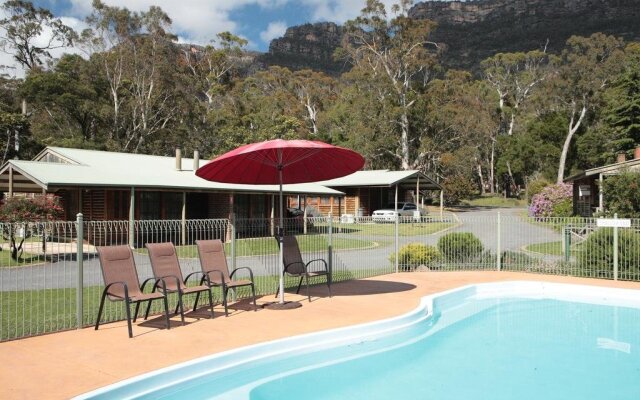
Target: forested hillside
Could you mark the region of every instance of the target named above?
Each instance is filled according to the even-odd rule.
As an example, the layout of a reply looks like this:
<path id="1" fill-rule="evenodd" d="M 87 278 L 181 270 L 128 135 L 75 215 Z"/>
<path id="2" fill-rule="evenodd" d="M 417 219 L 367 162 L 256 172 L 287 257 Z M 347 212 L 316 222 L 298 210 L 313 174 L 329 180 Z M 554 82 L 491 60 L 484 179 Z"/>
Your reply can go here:
<path id="1" fill-rule="evenodd" d="M 95 1 L 86 32 L 74 32 L 48 12 L 23 1 L 7 1 L 2 5 L 10 16 L 0 22 L 5 46 L 28 71 L 26 79 L 3 78 L 0 93 L 0 127 L 3 162 L 12 157 L 29 158 L 45 145 L 77 147 L 169 155 L 179 146 L 187 153 L 198 150 L 207 158 L 246 143 L 279 137 L 318 139 L 358 150 L 367 158 L 367 168 L 417 168 L 450 185 L 485 192 L 500 190 L 505 183 L 521 187 L 535 179 L 561 180 L 572 171 L 613 161 L 617 152 L 629 152 L 640 143 L 640 43 L 601 33 L 570 37 L 562 46 L 489 54 L 474 71 L 454 68 L 442 60 L 452 47 L 436 39 L 438 29 L 430 19 L 410 18 L 411 1 L 401 0 L 395 13 L 375 0 L 368 0 L 360 16 L 349 22 L 334 36 L 341 36 L 334 58 L 349 68 L 331 75 L 306 69 L 293 70 L 280 66 L 260 67 L 256 54 L 245 51 L 246 41 L 223 31 L 209 47 L 178 44 L 171 25 L 171 17 L 155 6 L 140 14 Z M 33 40 L 43 29 L 57 35 L 51 45 L 81 47 L 83 55 L 65 55 L 58 59 L 51 58 L 49 48 Z M 502 39 L 509 42 L 508 31 Z"/>

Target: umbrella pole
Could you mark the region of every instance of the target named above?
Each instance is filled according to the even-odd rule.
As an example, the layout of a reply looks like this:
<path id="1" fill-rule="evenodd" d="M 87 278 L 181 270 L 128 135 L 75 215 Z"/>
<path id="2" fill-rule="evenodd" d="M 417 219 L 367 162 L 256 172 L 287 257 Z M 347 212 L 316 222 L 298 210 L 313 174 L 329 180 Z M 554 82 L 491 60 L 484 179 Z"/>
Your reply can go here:
<path id="1" fill-rule="evenodd" d="M 280 304 L 284 304 L 284 249 L 283 236 L 284 238 L 283 211 L 283 185 L 282 170 L 282 166 L 279 166 L 279 218 L 280 220 L 278 232 L 279 248 L 279 254 L 280 276 L 279 282 Z"/>

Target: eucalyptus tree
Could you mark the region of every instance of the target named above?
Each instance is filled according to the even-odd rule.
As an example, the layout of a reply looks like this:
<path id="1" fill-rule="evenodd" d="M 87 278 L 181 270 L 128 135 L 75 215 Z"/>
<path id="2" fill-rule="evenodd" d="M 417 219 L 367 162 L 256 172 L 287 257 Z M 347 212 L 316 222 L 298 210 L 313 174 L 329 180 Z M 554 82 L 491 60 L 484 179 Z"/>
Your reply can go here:
<path id="1" fill-rule="evenodd" d="M 482 62 L 483 74 L 485 79 L 497 93 L 497 104 L 499 111 L 499 122 L 497 135 L 506 135 L 510 138 L 516 130 L 516 121 L 520 119 L 523 108 L 538 88 L 556 72 L 557 57 L 546 53 L 546 49 L 542 51 L 536 50 L 530 52 L 506 53 L 498 53 Z M 506 171 L 510 181 L 515 184 L 514 172 L 511 167 L 511 161 L 507 158 L 505 163 Z M 494 160 L 497 140 L 493 141 L 491 160 Z M 507 142 L 511 139 L 503 139 L 502 144 Z M 492 171 L 495 164 L 492 161 Z"/>
<path id="2" fill-rule="evenodd" d="M 44 8 L 36 8 L 30 1 L 14 0 L 8 0 L 1 7 L 7 16 L 0 20 L 0 42 L 2 50 L 13 55 L 14 59 L 27 70 L 34 70 L 40 68 L 51 56 L 51 50 L 68 47 L 72 45 L 76 35 L 73 29 L 63 23 L 59 18 L 55 18 L 51 12 Z"/>
<path id="3" fill-rule="evenodd" d="M 51 70 L 41 72 L 37 74 L 29 74 L 21 85 L 20 92 L 31 104 L 32 127 L 34 136 L 47 145 L 58 145 L 78 147 L 93 147 L 99 144 L 104 138 L 106 128 L 102 110 L 109 107 L 109 101 L 106 81 L 97 74 L 95 64 L 75 54 L 64 54 Z"/>
<path id="4" fill-rule="evenodd" d="M 561 56 L 561 65 L 558 73 L 551 86 L 556 100 L 555 109 L 567 115 L 568 124 L 565 138 L 560 155 L 556 183 L 563 183 L 568 153 L 574 136 L 582 126 L 589 110 L 595 110 L 600 107 L 599 101 L 604 90 L 611 84 L 612 80 L 620 71 L 623 52 L 623 40 L 600 33 L 596 33 L 587 38 L 575 36 L 569 38 Z"/>
<path id="5" fill-rule="evenodd" d="M 497 93 L 498 105 L 500 112 L 502 133 L 511 136 L 514 132 L 516 122 L 523 105 L 532 95 L 537 87 L 555 73 L 555 66 L 558 58 L 543 51 L 536 50 L 525 53 L 498 53 L 482 62 L 483 75 Z"/>
<path id="6" fill-rule="evenodd" d="M 297 99 L 303 106 L 306 112 L 303 118 L 307 123 L 310 135 L 315 138 L 319 138 L 319 115 L 326 109 L 329 104 L 336 99 L 336 94 L 338 85 L 336 80 L 329 76 L 323 73 L 305 69 L 306 70 L 295 71 L 291 83 L 291 89 Z"/>
<path id="7" fill-rule="evenodd" d="M 289 139 L 305 137 L 307 135 L 304 122 L 305 109 L 290 88 L 294 80 L 292 72 L 286 68 L 280 67 L 271 67 L 266 70 L 258 72 L 242 80 L 235 82 L 231 89 L 219 98 L 216 110 L 209 114 L 208 122 L 212 133 L 207 135 L 203 144 L 205 153 L 219 153 L 247 143 L 276 138 L 284 138 Z"/>
<path id="8" fill-rule="evenodd" d="M 388 169 L 396 169 L 398 164 L 397 153 L 398 144 L 392 132 L 397 131 L 398 109 L 388 100 L 392 96 L 393 90 L 387 80 L 375 79 L 374 75 L 369 69 L 362 69 L 357 66 L 341 76 L 335 100 L 329 104 L 319 121 L 319 131 L 326 136 L 326 140 L 357 150 L 367 159 L 367 168 Z"/>
<path id="9" fill-rule="evenodd" d="M 99 0 L 94 0 L 93 5 L 94 11 L 87 19 L 89 28 L 82 33 L 82 43 L 89 54 L 101 64 L 104 78 L 108 83 L 112 110 L 112 127 L 109 138 L 113 146 L 120 150 L 138 152 L 145 143 L 167 128 L 168 123 L 175 117 L 176 109 L 173 88 L 173 75 L 177 65 L 178 51 L 173 42 L 177 39 L 169 30 L 171 26 L 171 19 L 159 7 L 151 6 L 146 12 L 132 12 L 125 8 L 107 6 Z"/>
<path id="10" fill-rule="evenodd" d="M 197 102 L 204 104 L 205 111 L 202 116 L 206 120 L 206 115 L 214 109 L 216 97 L 228 89 L 234 78 L 238 73 L 238 67 L 243 64 L 244 48 L 247 44 L 247 40 L 227 32 L 223 32 L 218 34 L 211 44 L 204 46 L 191 45 L 181 47 L 182 58 L 193 83 L 193 94 Z"/>
<path id="11" fill-rule="evenodd" d="M 498 127 L 495 104 L 496 96 L 493 90 L 486 82 L 473 80 L 470 72 L 450 70 L 442 78 L 433 80 L 429 85 L 426 95 L 422 97 L 426 103 L 419 102 L 416 111 L 426 110 L 421 143 L 423 147 L 421 151 L 428 155 L 426 159 L 431 160 L 426 169 L 438 172 L 442 177 L 452 175 L 464 177 L 478 182 L 482 194 L 488 188 L 492 193 L 495 186 L 495 167 L 496 161 L 495 150 Z"/>
<path id="12" fill-rule="evenodd" d="M 345 26 L 346 32 L 342 47 L 335 56 L 346 56 L 358 68 L 369 71 L 373 79 L 387 81 L 392 89 L 393 99 L 399 111 L 396 122 L 399 132 L 399 146 L 395 152 L 395 157 L 403 170 L 419 167 L 425 154 L 418 152 L 420 139 L 412 129 L 411 112 L 416 103 L 417 97 L 437 59 L 438 45 L 429 39 L 434 23 L 428 20 L 420 20 L 409 18 L 407 12 L 412 4 L 412 0 L 402 0 L 391 7 L 392 16 L 388 15 L 384 4 L 377 0 L 367 0 L 365 7 L 356 19 L 348 21 Z"/>

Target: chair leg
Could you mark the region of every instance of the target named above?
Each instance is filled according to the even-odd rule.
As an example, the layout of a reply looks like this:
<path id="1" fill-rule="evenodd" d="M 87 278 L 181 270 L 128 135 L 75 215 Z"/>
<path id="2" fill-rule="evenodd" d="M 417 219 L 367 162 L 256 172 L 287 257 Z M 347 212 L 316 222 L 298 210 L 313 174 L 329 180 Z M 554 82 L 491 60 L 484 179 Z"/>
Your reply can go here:
<path id="1" fill-rule="evenodd" d="M 208 289 L 209 301 L 211 313 L 211 317 L 213 320 L 214 316 L 214 312 L 213 299 L 212 291 L 210 287 Z M 200 293 L 198 291 L 197 295 L 198 297 Z M 197 301 L 197 296 L 196 298 L 196 303 Z M 194 308 L 195 310 L 195 307 Z"/>
<path id="2" fill-rule="evenodd" d="M 255 287 L 254 283 L 251 284 L 252 296 L 253 294 L 254 311 L 257 311 L 258 306 L 257 308 L 256 296 Z"/>
<path id="3" fill-rule="evenodd" d="M 144 320 L 147 320 L 150 312 L 151 305 L 151 301 L 150 300 L 147 304 L 147 305 L 145 313 Z"/>
<path id="4" fill-rule="evenodd" d="M 170 320 L 169 315 L 168 300 L 166 294 L 165 295 L 163 298 L 164 308 L 165 312 L 165 316 L 167 328 L 168 331 L 170 328 Z"/>
<path id="5" fill-rule="evenodd" d="M 198 302 L 199 302 L 200 292 L 197 292 L 196 295 L 193 308 L 194 312 L 197 308 Z"/>
<path id="6" fill-rule="evenodd" d="M 125 297 L 125 302 L 124 300 L 125 305 L 126 317 L 127 317 L 128 329 L 129 338 L 133 338 L 132 329 L 132 325 L 130 308 L 130 304 L 129 299 Z"/>
<path id="7" fill-rule="evenodd" d="M 309 278 L 308 274 L 305 274 L 306 290 L 307 288 L 308 301 L 311 302 L 309 286 Z"/>
<path id="8" fill-rule="evenodd" d="M 178 293 L 178 306 L 180 310 L 181 320 L 183 326 L 185 323 L 184 313 L 183 300 L 182 301 L 183 294 L 181 290 L 179 290 Z"/>
<path id="9" fill-rule="evenodd" d="M 140 303 L 139 300 L 136 304 L 135 311 L 133 317 L 133 322 L 136 322 L 138 316 Z M 151 300 L 147 301 L 150 303 L 151 303 Z"/>
<path id="10" fill-rule="evenodd" d="M 226 285 L 222 285 L 223 303 L 225 312 L 225 316 L 228 317 L 228 304 L 227 300 L 228 294 L 228 289 Z"/>
<path id="11" fill-rule="evenodd" d="M 296 294 L 300 294 L 299 293 L 303 279 L 303 276 L 301 276 L 300 279 L 299 284 L 296 291 Z"/>
<path id="12" fill-rule="evenodd" d="M 149 301 L 146 309 L 144 320 L 147 320 L 150 312 L 151 305 L 151 301 Z M 155 292 L 158 286 L 158 282 L 155 282 L 153 287 L 152 289 L 152 293 Z M 166 297 L 166 291 L 165 293 L 165 299 Z"/>
<path id="13" fill-rule="evenodd" d="M 102 295 L 99 307 L 99 311 L 97 317 L 95 326 L 95 330 L 98 330 L 99 325 L 103 308 L 105 301 L 107 293 L 106 290 L 104 290 Z"/>

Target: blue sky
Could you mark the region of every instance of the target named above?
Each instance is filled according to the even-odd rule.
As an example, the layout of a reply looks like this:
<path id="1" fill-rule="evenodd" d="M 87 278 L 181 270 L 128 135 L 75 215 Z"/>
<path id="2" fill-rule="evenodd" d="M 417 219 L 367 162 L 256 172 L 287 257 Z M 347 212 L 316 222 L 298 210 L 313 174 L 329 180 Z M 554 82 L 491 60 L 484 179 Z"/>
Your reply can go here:
<path id="1" fill-rule="evenodd" d="M 230 31 L 249 40 L 249 49 L 267 51 L 270 40 L 283 35 L 286 27 L 310 22 L 331 21 L 341 23 L 358 15 L 366 0 L 191 0 L 102 0 L 109 5 L 128 8 L 137 11 L 147 10 L 150 5 L 159 5 L 173 19 L 173 29 L 179 36 L 181 41 L 203 44 L 212 39 L 217 32 Z M 33 0 L 34 5 L 50 9 L 57 17 L 62 17 L 67 24 L 78 30 L 82 29 L 84 19 L 91 11 L 91 0 Z M 393 3 L 385 0 L 385 3 Z"/>

